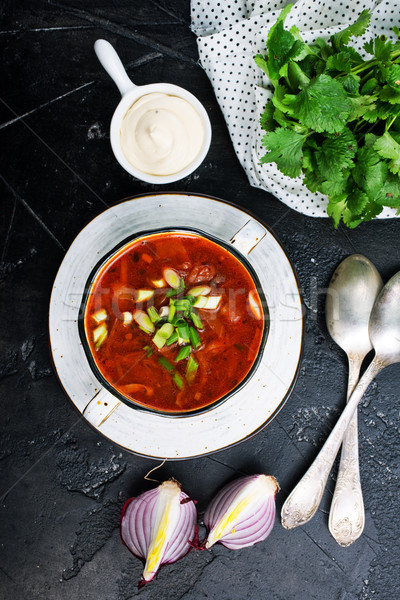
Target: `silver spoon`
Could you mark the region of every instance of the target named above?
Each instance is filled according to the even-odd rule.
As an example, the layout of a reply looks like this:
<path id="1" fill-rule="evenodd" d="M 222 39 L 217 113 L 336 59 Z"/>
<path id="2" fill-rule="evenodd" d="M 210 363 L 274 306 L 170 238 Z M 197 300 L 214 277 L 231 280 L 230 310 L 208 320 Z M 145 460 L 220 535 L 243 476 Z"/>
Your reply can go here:
<path id="1" fill-rule="evenodd" d="M 332 338 L 347 353 L 349 368 L 347 399 L 350 397 L 358 381 L 361 366 L 365 357 L 372 349 L 368 331 L 369 319 L 374 302 L 383 285 L 382 279 L 374 265 L 365 257 L 359 254 L 354 254 L 342 261 L 332 276 L 326 299 L 326 321 L 328 330 Z M 359 469 L 357 411 L 355 411 L 343 438 L 340 462 L 336 485 L 329 516 L 329 530 L 337 542 L 343 546 L 348 546 L 360 536 L 364 528 L 365 520 L 364 508 Z"/>
<path id="2" fill-rule="evenodd" d="M 318 455 L 306 473 L 291 493 L 282 507 L 281 516 L 282 525 L 286 528 L 290 529 L 308 522 L 317 511 L 328 476 L 349 424 L 355 410 L 369 385 L 379 372 L 388 365 L 400 362 L 400 270 L 382 289 L 373 307 L 369 322 L 369 336 L 375 352 L 375 357 L 360 380 L 350 398 L 343 412 Z"/>

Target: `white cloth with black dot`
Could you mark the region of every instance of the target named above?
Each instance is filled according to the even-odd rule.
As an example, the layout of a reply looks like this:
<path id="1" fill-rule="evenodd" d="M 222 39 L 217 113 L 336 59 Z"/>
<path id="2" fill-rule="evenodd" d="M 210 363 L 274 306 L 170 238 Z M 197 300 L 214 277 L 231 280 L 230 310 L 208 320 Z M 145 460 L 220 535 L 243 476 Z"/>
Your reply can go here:
<path id="1" fill-rule="evenodd" d="M 308 191 L 300 178 L 292 179 L 282 174 L 273 163 L 260 166 L 259 162 L 265 151 L 261 142 L 263 133 L 259 125 L 259 118 L 268 99 L 272 96 L 266 77 L 255 64 L 254 57 L 257 53 L 265 53 L 265 45 L 268 32 L 283 8 L 287 5 L 288 1 L 252 0 L 191 0 L 192 29 L 197 36 L 200 62 L 211 82 L 228 127 L 232 142 L 238 158 L 246 173 L 252 186 L 267 190 L 293 209 L 311 216 L 326 216 L 327 197 L 321 194 Z M 383 34 L 393 39 L 392 26 L 400 26 L 400 1 L 391 0 L 373 1 L 349 0 L 345 1 L 297 0 L 286 19 L 286 27 L 297 25 L 305 41 L 312 42 L 318 37 L 327 37 L 353 23 L 364 8 L 372 11 L 371 23 L 366 33 L 358 38 L 352 38 L 352 43 L 360 53 L 365 54 L 362 48 L 365 41 L 378 34 Z M 386 209 L 378 216 L 386 218 L 395 216 L 395 209 Z"/>

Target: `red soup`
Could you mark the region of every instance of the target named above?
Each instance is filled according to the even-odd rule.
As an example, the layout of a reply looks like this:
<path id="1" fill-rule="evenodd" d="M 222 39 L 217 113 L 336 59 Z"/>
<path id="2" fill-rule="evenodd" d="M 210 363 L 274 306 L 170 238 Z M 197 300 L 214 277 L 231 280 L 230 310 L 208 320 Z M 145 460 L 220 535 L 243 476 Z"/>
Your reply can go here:
<path id="1" fill-rule="evenodd" d="M 219 400 L 239 385 L 248 374 L 257 356 L 264 333 L 264 311 L 255 284 L 247 269 L 233 254 L 220 245 L 200 235 L 183 232 L 167 232 L 147 235 L 137 239 L 122 248 L 105 263 L 95 277 L 86 304 L 84 319 L 85 333 L 95 365 L 107 383 L 127 399 L 138 405 L 165 413 L 178 414 L 201 409 Z"/>

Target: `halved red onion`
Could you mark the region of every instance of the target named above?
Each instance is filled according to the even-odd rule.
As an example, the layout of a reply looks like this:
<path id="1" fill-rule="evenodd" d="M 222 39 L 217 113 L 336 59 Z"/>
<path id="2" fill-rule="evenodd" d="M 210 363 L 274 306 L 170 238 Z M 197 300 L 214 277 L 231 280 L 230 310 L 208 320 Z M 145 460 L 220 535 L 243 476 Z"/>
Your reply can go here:
<path id="1" fill-rule="evenodd" d="M 129 499 L 125 504 L 122 511 L 120 532 L 122 541 L 134 555 L 141 559 L 145 564 L 142 579 L 138 584 L 139 588 L 154 578 L 161 565 L 175 562 L 187 554 L 196 542 L 197 534 L 197 511 L 194 503 L 186 493 L 182 491 L 179 483 L 172 479 L 164 482 L 158 487 L 143 493 L 138 497 Z"/>
<path id="2" fill-rule="evenodd" d="M 209 548 L 218 542 L 231 549 L 237 549 L 253 545 L 265 539 L 270 533 L 274 525 L 276 512 L 275 501 L 275 496 L 280 487 L 274 477 L 262 474 L 258 474 L 240 478 L 228 484 L 217 494 L 208 507 L 204 516 L 204 522 L 208 532 L 206 539 L 202 542 L 202 547 Z"/>

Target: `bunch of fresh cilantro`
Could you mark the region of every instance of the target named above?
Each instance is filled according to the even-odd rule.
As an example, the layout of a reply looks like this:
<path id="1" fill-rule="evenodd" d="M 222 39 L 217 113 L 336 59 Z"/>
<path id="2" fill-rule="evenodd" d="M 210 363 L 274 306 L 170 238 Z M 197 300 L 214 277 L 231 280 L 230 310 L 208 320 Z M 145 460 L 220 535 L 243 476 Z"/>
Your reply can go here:
<path id="1" fill-rule="evenodd" d="M 400 209 L 400 41 L 392 42 L 381 36 L 364 44 L 364 50 L 373 57 L 366 60 L 349 44 L 350 38 L 364 34 L 370 22 L 370 13 L 365 9 L 354 24 L 330 37 L 329 43 L 320 37 L 311 45 L 304 42 L 296 25 L 289 30 L 284 28 L 284 22 L 292 5 L 287 5 L 268 34 L 266 56 L 256 55 L 255 62 L 267 75 L 274 89 L 272 100 L 268 102 L 261 118 L 261 126 L 267 132 L 263 138 L 263 144 L 268 151 L 260 163 L 275 162 L 282 173 L 293 178 L 303 175 L 303 182 L 311 192 L 320 191 L 330 199 L 327 210 L 337 228 L 341 218 L 347 226 L 352 228 L 377 216 L 385 206 Z M 395 35 L 399 38 L 399 29 L 393 28 Z"/>

